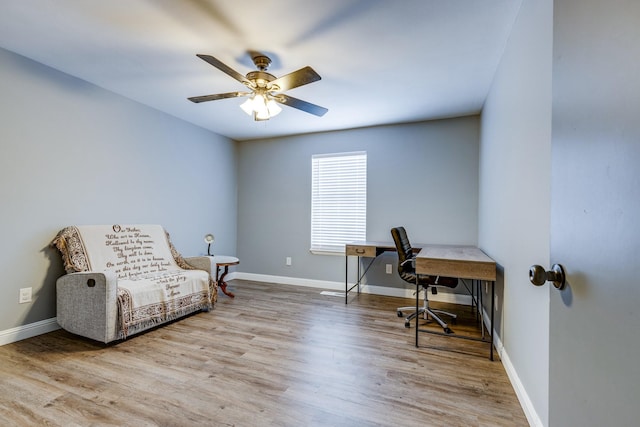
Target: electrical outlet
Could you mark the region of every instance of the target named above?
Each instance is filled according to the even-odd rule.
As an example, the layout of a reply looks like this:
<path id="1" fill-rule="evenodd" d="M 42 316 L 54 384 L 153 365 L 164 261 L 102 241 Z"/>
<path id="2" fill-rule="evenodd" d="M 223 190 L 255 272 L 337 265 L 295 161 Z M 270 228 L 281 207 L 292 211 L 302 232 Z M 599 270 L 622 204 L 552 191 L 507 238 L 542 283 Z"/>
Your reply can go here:
<path id="1" fill-rule="evenodd" d="M 286 257 L 286 264 L 287 266 L 291 266 L 292 264 L 292 258 L 290 257 Z"/>
<path id="2" fill-rule="evenodd" d="M 19 298 L 19 302 L 20 304 L 24 303 L 28 303 L 32 301 L 32 289 L 33 288 L 30 287 L 26 288 L 22 288 L 20 289 Z"/>
<path id="3" fill-rule="evenodd" d="M 386 264 L 386 274 L 392 274 L 392 264 Z"/>

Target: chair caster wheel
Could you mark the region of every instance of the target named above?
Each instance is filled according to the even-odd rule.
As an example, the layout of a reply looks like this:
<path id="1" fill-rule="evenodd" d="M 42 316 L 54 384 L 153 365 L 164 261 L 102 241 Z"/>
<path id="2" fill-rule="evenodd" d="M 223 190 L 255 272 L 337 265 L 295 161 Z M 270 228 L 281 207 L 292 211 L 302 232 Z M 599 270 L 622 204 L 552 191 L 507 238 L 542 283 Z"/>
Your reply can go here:
<path id="1" fill-rule="evenodd" d="M 397 311 L 397 316 L 399 317 L 403 317 L 403 315 L 402 311 Z"/>
<path id="2" fill-rule="evenodd" d="M 410 328 L 410 322 L 405 322 L 405 328 Z"/>
<path id="3" fill-rule="evenodd" d="M 452 318 L 451 321 L 451 323 L 455 325 L 456 323 L 457 325 L 457 321 L 456 318 Z"/>
<path id="4" fill-rule="evenodd" d="M 454 333 L 453 330 L 452 330 L 448 327 L 446 328 L 444 328 L 445 335 L 446 334 L 452 334 Z"/>

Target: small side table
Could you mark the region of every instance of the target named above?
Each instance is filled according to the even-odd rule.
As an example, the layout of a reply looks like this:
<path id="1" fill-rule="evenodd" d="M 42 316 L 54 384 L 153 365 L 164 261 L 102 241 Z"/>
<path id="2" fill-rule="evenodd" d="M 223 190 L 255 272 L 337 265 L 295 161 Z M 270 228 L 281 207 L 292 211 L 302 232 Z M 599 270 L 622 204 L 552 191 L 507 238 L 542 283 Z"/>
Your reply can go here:
<path id="1" fill-rule="evenodd" d="M 231 292 L 227 291 L 227 284 L 224 280 L 225 276 L 228 274 L 229 266 L 235 265 L 239 264 L 239 259 L 235 257 L 229 256 L 219 255 L 215 255 L 210 257 L 211 262 L 213 267 L 215 263 L 215 279 L 223 293 L 233 299 L 236 296 Z M 220 273 L 221 268 L 225 268 L 221 276 Z"/>

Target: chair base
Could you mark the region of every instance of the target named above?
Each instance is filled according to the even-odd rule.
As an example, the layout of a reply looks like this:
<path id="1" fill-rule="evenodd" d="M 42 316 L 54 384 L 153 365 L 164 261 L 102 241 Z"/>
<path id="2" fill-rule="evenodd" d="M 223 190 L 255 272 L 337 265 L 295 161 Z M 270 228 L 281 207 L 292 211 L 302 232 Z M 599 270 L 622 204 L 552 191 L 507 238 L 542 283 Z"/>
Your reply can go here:
<path id="1" fill-rule="evenodd" d="M 414 310 L 414 312 L 405 317 L 405 327 L 410 328 L 410 323 L 416 316 L 423 315 L 425 320 L 429 320 L 429 316 L 438 323 L 443 329 L 446 334 L 452 334 L 454 333 L 449 326 L 438 314 L 451 317 L 451 323 L 455 324 L 457 317 L 457 315 L 446 311 L 429 308 L 425 301 L 426 307 L 419 308 L 418 312 L 415 311 L 415 307 L 401 307 L 397 309 L 397 313 L 398 317 L 404 317 L 403 311 Z"/>

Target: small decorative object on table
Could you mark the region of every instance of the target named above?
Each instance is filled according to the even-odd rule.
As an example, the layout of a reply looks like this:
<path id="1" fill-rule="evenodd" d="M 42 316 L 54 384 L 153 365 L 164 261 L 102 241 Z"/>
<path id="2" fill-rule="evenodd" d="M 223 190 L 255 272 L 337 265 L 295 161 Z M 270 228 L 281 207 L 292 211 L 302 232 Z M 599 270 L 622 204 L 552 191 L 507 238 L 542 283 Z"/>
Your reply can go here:
<path id="1" fill-rule="evenodd" d="M 210 233 L 205 235 L 204 240 L 208 245 L 207 250 L 207 255 L 209 256 L 213 256 L 210 251 L 211 245 L 214 241 L 215 239 L 213 234 Z"/>

